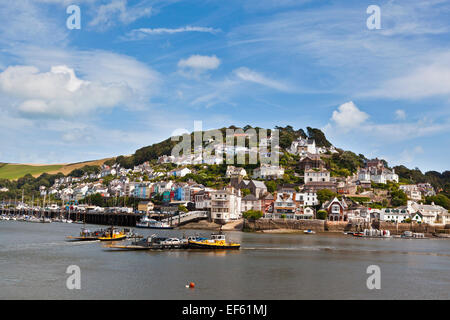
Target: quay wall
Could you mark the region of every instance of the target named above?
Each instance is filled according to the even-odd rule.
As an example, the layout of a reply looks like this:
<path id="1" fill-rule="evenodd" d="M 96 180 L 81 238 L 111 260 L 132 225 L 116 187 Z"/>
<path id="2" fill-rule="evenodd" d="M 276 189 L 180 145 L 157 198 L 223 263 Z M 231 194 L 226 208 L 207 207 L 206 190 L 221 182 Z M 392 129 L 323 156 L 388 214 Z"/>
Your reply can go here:
<path id="1" fill-rule="evenodd" d="M 409 231 L 428 234 L 441 233 L 450 234 L 450 225 L 432 225 L 413 223 L 401 223 L 397 224 L 390 222 L 378 222 L 359 224 L 352 224 L 346 221 L 304 220 L 278 219 L 262 219 L 264 218 L 253 221 L 244 220 L 244 230 L 249 231 L 256 231 L 280 229 L 304 230 L 309 229 L 319 232 L 334 232 L 338 233 L 347 232 L 359 232 L 371 228 L 389 230 L 392 235 L 401 235 L 405 231 Z"/>
<path id="2" fill-rule="evenodd" d="M 253 231 L 257 231 L 278 229 L 282 229 L 305 230 L 310 229 L 317 232 L 325 232 L 325 221 L 321 220 L 301 220 L 279 219 L 262 219 L 264 218 L 253 221 L 244 220 L 244 230 Z"/>
<path id="3" fill-rule="evenodd" d="M 433 233 L 450 233 L 450 228 L 447 228 L 448 225 L 430 225 L 422 223 L 423 224 L 413 223 L 398 223 L 398 224 L 391 222 L 374 222 L 373 227 L 378 229 L 389 230 L 391 234 L 398 235 L 396 234 L 401 234 L 405 231 L 410 231 L 420 233 L 432 234 Z"/>

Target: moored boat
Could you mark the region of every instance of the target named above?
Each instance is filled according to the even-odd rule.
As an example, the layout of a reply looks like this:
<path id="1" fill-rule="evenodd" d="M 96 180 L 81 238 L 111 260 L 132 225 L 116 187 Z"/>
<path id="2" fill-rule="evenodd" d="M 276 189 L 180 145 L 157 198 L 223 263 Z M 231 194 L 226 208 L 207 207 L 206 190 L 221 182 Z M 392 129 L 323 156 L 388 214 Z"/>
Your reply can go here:
<path id="1" fill-rule="evenodd" d="M 92 231 L 86 228 L 82 228 L 80 233 L 79 236 L 71 236 L 65 237 L 69 240 L 76 241 L 90 241 L 99 240 L 99 237 L 102 237 L 106 235 L 104 230 L 100 230 Z"/>
<path id="2" fill-rule="evenodd" d="M 171 226 L 167 223 L 148 218 L 147 216 L 143 216 L 140 221 L 136 223 L 136 227 L 139 228 L 159 229 L 173 229 L 173 226 Z"/>
<path id="3" fill-rule="evenodd" d="M 98 237 L 98 240 L 103 241 L 118 241 L 125 240 L 127 237 L 126 233 L 122 230 L 123 231 L 119 231 L 117 228 L 111 227 L 105 232 L 105 235 Z"/>
<path id="4" fill-rule="evenodd" d="M 202 240 L 189 240 L 188 242 L 188 246 L 189 248 L 200 249 L 227 249 L 225 250 L 233 249 L 237 249 L 241 248 L 239 243 L 227 242 L 226 239 L 225 235 L 221 233 L 217 234 L 212 234 L 210 239 Z"/>

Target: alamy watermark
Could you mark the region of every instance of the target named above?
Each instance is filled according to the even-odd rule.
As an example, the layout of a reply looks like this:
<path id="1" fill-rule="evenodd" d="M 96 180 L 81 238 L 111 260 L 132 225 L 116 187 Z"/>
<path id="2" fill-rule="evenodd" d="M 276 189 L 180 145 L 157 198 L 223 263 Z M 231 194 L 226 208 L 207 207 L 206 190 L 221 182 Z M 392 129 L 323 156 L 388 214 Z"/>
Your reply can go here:
<path id="1" fill-rule="evenodd" d="M 370 30 L 379 29 L 381 29 L 381 10 L 379 6 L 377 5 L 369 5 L 365 13 L 370 14 L 366 21 L 367 28 Z"/>
<path id="2" fill-rule="evenodd" d="M 66 19 L 66 25 L 69 30 L 77 29 L 81 29 L 81 11 L 79 6 L 77 5 L 71 5 L 67 7 L 66 12 L 66 13 L 71 15 Z"/>
<path id="3" fill-rule="evenodd" d="M 274 166 L 278 166 L 279 162 L 279 132 L 277 129 L 271 130 L 270 136 L 268 136 L 268 130 L 249 128 L 246 130 L 240 129 L 226 129 L 225 138 L 221 130 L 216 129 L 202 132 L 202 121 L 194 121 L 193 146 L 192 141 L 191 134 L 187 133 L 180 135 L 172 136 L 172 141 L 181 141 L 172 148 L 171 156 L 184 162 L 195 163 L 223 164 L 225 154 L 226 164 L 258 164 L 258 158 L 260 163 Z M 177 129 L 185 132 L 188 131 L 184 129 Z"/>
<path id="4" fill-rule="evenodd" d="M 75 265 L 71 265 L 67 267 L 66 272 L 66 273 L 71 275 L 66 279 L 66 285 L 67 289 L 72 290 L 77 289 L 81 289 L 81 270 L 79 266 Z"/>
<path id="5" fill-rule="evenodd" d="M 367 288 L 370 290 L 377 289 L 381 289 L 381 270 L 379 266 L 377 265 L 370 265 L 369 267 L 368 265 L 366 272 L 367 274 L 371 274 L 368 278 L 366 282 Z"/>

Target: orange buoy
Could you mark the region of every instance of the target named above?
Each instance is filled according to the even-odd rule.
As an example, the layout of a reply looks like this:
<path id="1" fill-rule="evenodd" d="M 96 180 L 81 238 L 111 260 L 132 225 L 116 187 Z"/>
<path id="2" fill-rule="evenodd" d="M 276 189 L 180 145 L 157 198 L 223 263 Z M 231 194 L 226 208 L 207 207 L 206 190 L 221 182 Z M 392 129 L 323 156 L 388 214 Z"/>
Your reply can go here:
<path id="1" fill-rule="evenodd" d="M 189 288 L 194 288 L 195 287 L 195 283 L 191 282 L 189 284 Z"/>

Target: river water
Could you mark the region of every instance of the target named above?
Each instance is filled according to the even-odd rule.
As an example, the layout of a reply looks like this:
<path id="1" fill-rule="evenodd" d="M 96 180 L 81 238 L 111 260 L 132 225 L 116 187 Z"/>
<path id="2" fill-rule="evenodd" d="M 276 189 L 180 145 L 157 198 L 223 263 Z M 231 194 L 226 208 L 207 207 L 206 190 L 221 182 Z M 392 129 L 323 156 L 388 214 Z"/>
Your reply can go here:
<path id="1" fill-rule="evenodd" d="M 46 224 L 9 221 L 0 221 L 0 299 L 332 299 L 450 299 L 450 240 L 440 239 L 418 240 L 392 239 L 364 239 L 341 235 L 267 234 L 227 232 L 227 239 L 242 243 L 241 250 L 224 252 L 190 251 L 113 251 L 100 242 L 65 242 L 65 236 L 79 234 L 81 225 L 56 223 Z M 143 235 L 157 234 L 178 237 L 197 234 L 208 236 L 211 232 L 196 230 L 159 230 L 135 229 Z M 66 270 L 69 265 L 78 265 L 81 271 L 81 289 L 68 290 L 66 286 L 67 275 Z M 366 269 L 371 265 L 379 265 L 381 273 L 381 289 L 368 290 L 366 282 L 369 276 Z M 185 288 L 190 281 L 196 284 L 195 290 Z"/>

